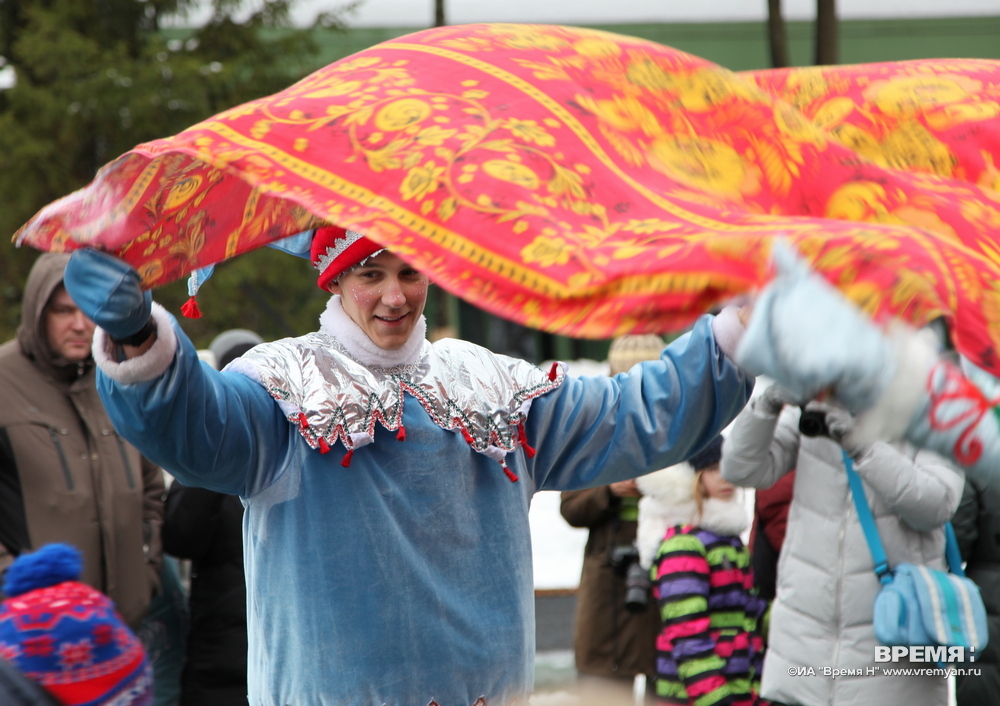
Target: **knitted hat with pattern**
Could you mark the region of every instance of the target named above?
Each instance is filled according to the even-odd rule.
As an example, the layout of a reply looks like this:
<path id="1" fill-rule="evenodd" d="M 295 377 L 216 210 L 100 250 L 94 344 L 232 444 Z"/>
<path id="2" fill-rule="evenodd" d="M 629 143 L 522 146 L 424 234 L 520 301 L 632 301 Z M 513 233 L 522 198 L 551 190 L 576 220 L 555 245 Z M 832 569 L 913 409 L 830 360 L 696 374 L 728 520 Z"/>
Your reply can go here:
<path id="1" fill-rule="evenodd" d="M 345 272 L 369 257 L 381 251 L 383 247 L 358 232 L 332 226 L 317 228 L 310 247 L 310 257 L 315 268 L 319 271 L 318 286 L 325 291 L 329 289 L 329 285 Z"/>
<path id="2" fill-rule="evenodd" d="M 49 544 L 32 553 L 21 555 L 6 572 L 2 589 L 7 599 L 0 606 L 0 658 L 5 659 L 67 706 L 151 706 L 153 701 L 151 668 L 142 645 L 122 620 L 110 599 L 100 592 L 77 581 L 83 565 L 78 549 L 64 544 Z"/>
<path id="3" fill-rule="evenodd" d="M 609 375 L 614 375 L 628 371 L 637 363 L 650 360 L 655 360 L 659 358 L 664 347 L 664 342 L 660 337 L 654 334 L 629 334 L 614 339 L 610 346 L 608 355 Z"/>

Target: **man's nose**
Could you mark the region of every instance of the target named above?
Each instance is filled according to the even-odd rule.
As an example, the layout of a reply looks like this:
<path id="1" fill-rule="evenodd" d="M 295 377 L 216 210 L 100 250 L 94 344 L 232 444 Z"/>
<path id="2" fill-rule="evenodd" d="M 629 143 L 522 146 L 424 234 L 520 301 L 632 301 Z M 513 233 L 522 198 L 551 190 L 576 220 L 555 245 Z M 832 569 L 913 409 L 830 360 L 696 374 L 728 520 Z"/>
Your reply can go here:
<path id="1" fill-rule="evenodd" d="M 72 316 L 72 325 L 75 330 L 85 330 L 91 323 L 82 310 L 77 309 Z"/>
<path id="2" fill-rule="evenodd" d="M 398 307 L 403 305 L 406 300 L 400 282 L 395 279 L 391 279 L 384 287 L 382 296 L 382 300 L 385 305 L 393 307 Z"/>

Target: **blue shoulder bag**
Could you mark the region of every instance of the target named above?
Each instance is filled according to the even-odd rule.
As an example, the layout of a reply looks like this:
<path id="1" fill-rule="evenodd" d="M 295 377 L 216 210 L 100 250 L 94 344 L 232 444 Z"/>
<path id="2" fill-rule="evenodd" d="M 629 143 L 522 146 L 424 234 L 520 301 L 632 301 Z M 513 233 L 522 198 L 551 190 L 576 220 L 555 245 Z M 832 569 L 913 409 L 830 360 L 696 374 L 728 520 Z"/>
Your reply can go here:
<path id="1" fill-rule="evenodd" d="M 902 563 L 890 570 L 878 531 L 859 478 L 849 455 L 844 451 L 843 456 L 849 484 L 858 514 L 875 566 L 875 573 L 882 585 L 874 604 L 874 632 L 880 644 L 889 646 L 904 645 L 957 646 L 982 650 L 988 639 L 986 612 L 978 586 L 964 575 L 956 539 L 950 522 L 946 524 L 946 555 L 950 573 L 915 564 Z"/>

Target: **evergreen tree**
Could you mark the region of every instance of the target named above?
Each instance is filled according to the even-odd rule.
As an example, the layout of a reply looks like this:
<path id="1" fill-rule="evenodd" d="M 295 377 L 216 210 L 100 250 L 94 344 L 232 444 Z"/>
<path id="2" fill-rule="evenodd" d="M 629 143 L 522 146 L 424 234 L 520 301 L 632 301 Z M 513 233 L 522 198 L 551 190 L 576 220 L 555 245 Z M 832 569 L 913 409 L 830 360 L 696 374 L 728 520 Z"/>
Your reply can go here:
<path id="1" fill-rule="evenodd" d="M 0 64 L 16 75 L 16 84 L 0 93 L 0 231 L 9 237 L 42 206 L 87 184 L 101 166 L 140 143 L 171 135 L 223 109 L 281 90 L 314 69 L 316 49 L 310 29 L 292 29 L 288 23 L 290 0 L 211 0 L 211 18 L 197 29 L 179 29 L 188 13 L 200 4 L 193 0 L 0 0 Z M 205 318 L 184 325 L 197 344 L 204 345 L 219 331 L 235 326 L 256 328 L 266 339 L 312 329 L 324 301 L 306 262 L 268 250 L 223 264 L 205 288 Z M 19 250 L 8 244 L 0 249 L 0 341 L 12 337 L 20 317 L 20 299 L 28 269 L 38 253 L 30 248 Z M 156 297 L 175 313 L 186 296 L 183 282 L 158 290 Z M 316 18 L 324 26 L 341 26 L 342 12 Z"/>

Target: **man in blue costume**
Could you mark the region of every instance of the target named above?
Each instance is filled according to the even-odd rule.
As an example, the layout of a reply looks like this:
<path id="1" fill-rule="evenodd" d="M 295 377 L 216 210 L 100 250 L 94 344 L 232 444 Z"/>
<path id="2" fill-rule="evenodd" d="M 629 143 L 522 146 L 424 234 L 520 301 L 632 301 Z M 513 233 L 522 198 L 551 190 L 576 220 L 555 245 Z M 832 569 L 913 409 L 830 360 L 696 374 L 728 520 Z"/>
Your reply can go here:
<path id="1" fill-rule="evenodd" d="M 528 512 L 532 494 L 605 485 L 685 460 L 712 440 L 748 401 L 754 381 L 729 357 L 743 329 L 735 310 L 705 317 L 654 360 L 615 377 L 568 378 L 557 365 L 548 372 L 460 340 L 426 341 L 423 314 L 429 279 L 397 256 L 352 230 L 319 228 L 311 252 L 322 288 L 334 293 L 315 333 L 258 346 L 220 373 L 199 362 L 195 349 L 170 315 L 141 291 L 137 272 L 117 258 L 92 250 L 76 251 L 66 272 L 67 289 L 99 327 L 93 348 L 100 367 L 98 387 L 117 429 L 148 456 L 186 484 L 242 496 L 248 601 L 250 703 L 256 706 L 496 706 L 526 702 L 532 688 L 534 642 L 533 585 Z"/>

